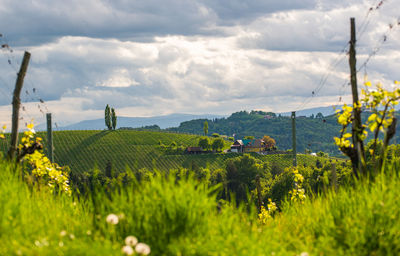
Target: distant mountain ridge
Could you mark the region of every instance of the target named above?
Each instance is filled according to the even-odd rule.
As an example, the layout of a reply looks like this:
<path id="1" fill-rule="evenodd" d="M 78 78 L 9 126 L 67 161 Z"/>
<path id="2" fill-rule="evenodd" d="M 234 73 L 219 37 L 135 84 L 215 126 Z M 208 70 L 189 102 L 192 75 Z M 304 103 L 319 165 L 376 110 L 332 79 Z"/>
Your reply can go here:
<path id="1" fill-rule="evenodd" d="M 183 122 L 199 119 L 211 119 L 227 117 L 230 115 L 202 114 L 203 115 L 175 113 L 170 115 L 147 117 L 130 117 L 118 116 L 117 124 L 117 128 L 126 127 L 134 128 L 138 128 L 146 126 L 157 125 L 162 129 L 177 127 Z M 57 130 L 102 130 L 106 128 L 104 123 L 104 119 L 100 118 L 101 119 L 86 120 L 80 121 L 80 122 L 64 126 L 57 127 Z M 321 107 L 301 110 L 296 112 L 296 116 L 309 116 L 313 114 L 315 115 L 320 112 L 325 116 L 333 114 L 334 112 L 333 108 L 330 106 L 328 107 Z M 46 130 L 46 124 L 41 124 L 36 127 L 39 130 Z M 292 112 L 283 112 L 281 113 L 276 113 L 284 116 L 290 116 Z"/>
<path id="2" fill-rule="evenodd" d="M 128 117 L 118 116 L 117 123 L 117 128 L 125 127 L 138 128 L 145 126 L 158 125 L 162 129 L 179 126 L 183 122 L 198 119 L 212 119 L 226 117 L 223 115 L 217 115 L 207 114 L 201 115 L 185 114 L 181 114 L 177 113 L 163 116 L 145 117 Z M 73 124 L 57 128 L 57 130 L 102 130 L 106 128 L 105 124 L 104 119 L 95 119 L 93 120 L 86 120 Z"/>

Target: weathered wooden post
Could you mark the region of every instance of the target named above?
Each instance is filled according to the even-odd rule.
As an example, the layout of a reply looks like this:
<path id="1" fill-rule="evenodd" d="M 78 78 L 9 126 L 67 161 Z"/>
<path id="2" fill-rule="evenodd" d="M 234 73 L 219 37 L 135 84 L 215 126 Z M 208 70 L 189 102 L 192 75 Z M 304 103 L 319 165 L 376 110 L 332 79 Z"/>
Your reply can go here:
<path id="1" fill-rule="evenodd" d="M 31 54 L 30 53 L 25 51 L 20 69 L 18 74 L 14 91 L 13 96 L 12 104 L 13 108 L 12 119 L 11 140 L 10 147 L 8 152 L 7 157 L 10 160 L 14 158 L 15 157 L 15 153 L 17 149 L 18 136 L 19 114 L 20 104 L 21 106 L 20 99 L 20 93 L 22 89 L 25 76 L 28 66 Z"/>
<path id="2" fill-rule="evenodd" d="M 293 111 L 291 116 L 292 122 L 292 144 L 293 162 L 293 166 L 296 167 L 297 165 L 297 158 L 296 141 L 296 127 L 295 120 L 296 118 L 295 111 Z"/>
<path id="3" fill-rule="evenodd" d="M 351 17 L 350 21 L 351 25 L 351 36 L 349 54 L 349 61 L 351 80 L 352 95 L 353 101 L 353 106 L 358 106 L 353 109 L 354 116 L 354 120 L 352 123 L 352 133 L 353 143 L 355 147 L 357 157 L 357 161 L 353 162 L 353 171 L 358 177 L 358 172 L 365 174 L 366 170 L 365 155 L 363 141 L 359 138 L 362 133 L 361 109 L 358 96 L 357 79 L 356 62 L 356 52 L 355 48 L 356 42 L 356 36 L 355 19 Z"/>
<path id="4" fill-rule="evenodd" d="M 53 141 L 52 126 L 52 122 L 51 113 L 47 113 L 46 115 L 47 123 L 47 140 L 48 156 L 51 162 L 54 162 L 53 145 Z"/>

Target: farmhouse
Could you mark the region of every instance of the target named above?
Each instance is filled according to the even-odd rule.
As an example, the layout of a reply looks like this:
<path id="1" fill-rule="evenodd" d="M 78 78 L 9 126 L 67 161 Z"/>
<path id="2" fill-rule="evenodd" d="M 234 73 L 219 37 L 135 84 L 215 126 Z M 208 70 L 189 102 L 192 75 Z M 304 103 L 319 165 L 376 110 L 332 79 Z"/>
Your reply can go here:
<path id="1" fill-rule="evenodd" d="M 231 144 L 231 152 L 243 153 L 250 152 L 261 152 L 265 151 L 265 147 L 264 142 L 262 139 L 247 139 L 243 140 L 236 140 L 232 146 Z"/>
<path id="2" fill-rule="evenodd" d="M 240 153 L 242 153 L 244 148 L 244 145 L 242 140 L 236 140 L 233 144 L 232 146 L 231 144 L 231 152 Z"/>
<path id="3" fill-rule="evenodd" d="M 188 147 L 185 152 L 185 153 L 190 154 L 199 154 L 203 153 L 203 149 L 200 147 Z"/>

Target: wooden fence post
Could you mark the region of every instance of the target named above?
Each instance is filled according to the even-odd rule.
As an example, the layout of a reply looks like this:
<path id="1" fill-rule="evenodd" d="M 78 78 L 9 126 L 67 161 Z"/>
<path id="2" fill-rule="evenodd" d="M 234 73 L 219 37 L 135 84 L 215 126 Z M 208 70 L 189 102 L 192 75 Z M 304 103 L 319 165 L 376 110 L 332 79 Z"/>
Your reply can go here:
<path id="1" fill-rule="evenodd" d="M 10 146 L 7 157 L 10 160 L 14 158 L 15 157 L 15 153 L 17 149 L 18 135 L 19 114 L 20 104 L 20 93 L 23 86 L 23 84 L 25 76 L 28 66 L 31 54 L 30 53 L 25 51 L 19 73 L 18 74 L 14 91 L 12 103 L 13 109 L 12 118 L 11 141 Z"/>
<path id="2" fill-rule="evenodd" d="M 293 166 L 296 167 L 297 167 L 297 157 L 296 140 L 296 125 L 295 120 L 296 122 L 296 116 L 295 111 L 293 111 L 291 116 L 292 122 L 292 144 L 293 162 Z"/>
<path id="3" fill-rule="evenodd" d="M 361 110 L 359 106 L 358 108 L 359 103 L 357 83 L 356 58 L 356 52 L 355 48 L 356 42 L 356 37 L 355 18 L 350 18 L 351 26 L 351 36 L 349 54 L 349 62 L 351 79 L 351 83 L 353 102 L 353 106 L 354 120 L 352 123 L 352 134 L 353 142 L 356 151 L 357 159 L 353 164 L 353 171 L 357 177 L 359 171 L 361 175 L 366 173 L 365 159 L 365 155 L 363 141 L 359 137 L 362 133 Z"/>
<path id="4" fill-rule="evenodd" d="M 53 146 L 53 141 L 52 124 L 52 120 L 51 113 L 47 113 L 46 115 L 47 121 L 47 140 L 48 156 L 50 160 L 53 164 L 54 161 Z"/>

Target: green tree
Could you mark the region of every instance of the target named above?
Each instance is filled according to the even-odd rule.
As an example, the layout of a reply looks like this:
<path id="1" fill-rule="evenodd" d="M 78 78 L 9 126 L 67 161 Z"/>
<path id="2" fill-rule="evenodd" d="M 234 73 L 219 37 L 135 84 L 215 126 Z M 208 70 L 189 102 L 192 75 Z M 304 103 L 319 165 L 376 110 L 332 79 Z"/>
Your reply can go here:
<path id="1" fill-rule="evenodd" d="M 216 151 L 221 151 L 224 146 L 224 140 L 221 138 L 218 138 L 214 139 L 214 140 L 212 144 L 212 149 Z"/>
<path id="2" fill-rule="evenodd" d="M 244 139 L 248 140 L 252 140 L 256 138 L 253 136 L 245 136 Z"/>
<path id="3" fill-rule="evenodd" d="M 202 137 L 204 138 L 200 138 L 199 141 L 198 146 L 202 148 L 204 150 L 208 150 L 210 147 L 210 142 L 208 138 L 206 137 Z"/>
<path id="4" fill-rule="evenodd" d="M 221 136 L 217 133 L 213 133 L 211 136 L 215 138 L 217 138 Z"/>
<path id="5" fill-rule="evenodd" d="M 316 152 L 317 156 L 322 157 L 329 157 L 329 154 L 322 151 L 319 151 L 317 154 Z"/>
<path id="6" fill-rule="evenodd" d="M 269 136 L 265 135 L 263 138 L 264 143 L 266 148 L 267 149 L 269 150 L 273 148 L 276 144 L 275 140 Z"/>
<path id="7" fill-rule="evenodd" d="M 116 128 L 117 122 L 117 118 L 114 108 L 111 109 L 111 113 L 112 129 L 115 130 Z"/>
<path id="8" fill-rule="evenodd" d="M 290 191 L 294 188 L 295 184 L 294 180 L 294 176 L 290 168 L 285 168 L 284 171 L 276 175 L 275 176 L 271 183 L 270 185 L 269 183 L 270 188 L 267 194 L 267 197 L 272 199 L 272 201 L 276 202 L 277 206 L 280 208 L 282 203 L 284 199 L 288 197 L 289 191 Z"/>
<path id="9" fill-rule="evenodd" d="M 258 174 L 262 174 L 263 170 L 263 166 L 259 160 L 247 154 L 228 160 L 226 166 L 226 171 L 227 189 L 231 192 L 235 193 L 236 197 L 236 202 L 246 201 L 247 197 L 247 193 L 255 189 L 255 179 Z"/>
<path id="10" fill-rule="evenodd" d="M 108 130 L 111 130 L 112 129 L 111 120 L 111 111 L 109 106 L 107 103 L 105 110 L 105 124 Z"/>
<path id="11" fill-rule="evenodd" d="M 208 122 L 206 121 L 205 120 L 203 128 L 204 132 L 204 135 L 207 136 L 208 132 Z"/>

